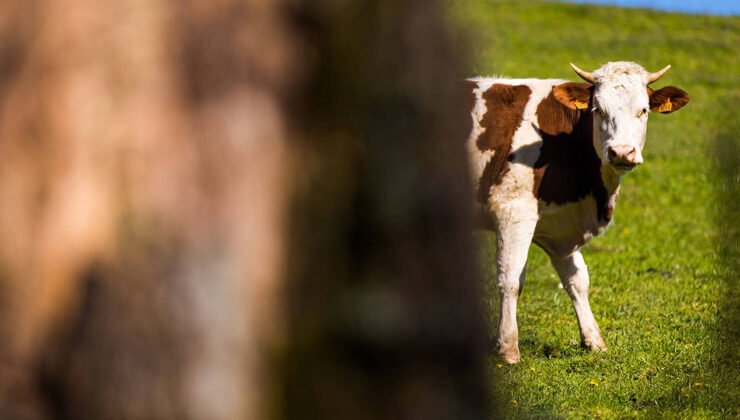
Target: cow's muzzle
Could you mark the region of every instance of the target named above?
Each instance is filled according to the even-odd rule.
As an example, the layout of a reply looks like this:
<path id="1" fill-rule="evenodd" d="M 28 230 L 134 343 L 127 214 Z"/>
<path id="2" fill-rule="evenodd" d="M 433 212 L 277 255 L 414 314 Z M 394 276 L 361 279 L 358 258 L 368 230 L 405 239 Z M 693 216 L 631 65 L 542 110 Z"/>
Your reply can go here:
<path id="1" fill-rule="evenodd" d="M 630 145 L 616 145 L 614 146 L 608 146 L 607 152 L 609 163 L 616 169 L 622 172 L 625 172 L 630 170 L 642 163 L 636 148 Z"/>

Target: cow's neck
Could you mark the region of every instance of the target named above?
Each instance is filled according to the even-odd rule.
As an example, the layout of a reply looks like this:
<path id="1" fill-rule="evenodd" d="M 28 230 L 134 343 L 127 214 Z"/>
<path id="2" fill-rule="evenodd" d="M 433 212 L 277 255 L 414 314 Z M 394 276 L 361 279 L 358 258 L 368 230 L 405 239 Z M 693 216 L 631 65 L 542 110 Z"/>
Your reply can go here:
<path id="1" fill-rule="evenodd" d="M 602 183 L 606 191 L 607 198 L 606 205 L 606 219 L 600 219 L 600 222 L 610 223 L 615 209 L 620 185 L 621 177 L 617 174 L 607 165 L 601 164 L 601 175 Z"/>
<path id="2" fill-rule="evenodd" d="M 537 113 L 542 143 L 539 156 L 534 165 L 535 187 L 535 196 L 546 204 L 563 205 L 570 202 L 580 202 L 590 195 L 595 199 L 597 220 L 599 224 L 608 224 L 611 218 L 619 185 L 619 176 L 608 168 L 604 168 L 593 146 L 593 119 L 590 110 L 571 110 L 558 102 L 551 93 L 538 107 Z"/>
<path id="3" fill-rule="evenodd" d="M 606 190 L 608 196 L 618 194 L 621 178 L 616 172 L 607 165 L 609 164 L 603 164 L 601 167 L 601 175 L 603 184 Z"/>

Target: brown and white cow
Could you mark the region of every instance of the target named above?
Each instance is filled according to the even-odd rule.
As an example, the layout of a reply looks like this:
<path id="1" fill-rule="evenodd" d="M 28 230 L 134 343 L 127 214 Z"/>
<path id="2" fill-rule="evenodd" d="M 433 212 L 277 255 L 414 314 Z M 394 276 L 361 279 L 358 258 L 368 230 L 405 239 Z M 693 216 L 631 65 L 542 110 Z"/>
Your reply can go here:
<path id="1" fill-rule="evenodd" d="M 583 346 L 596 352 L 607 349 L 588 302 L 589 277 L 580 248 L 594 236 L 601 234 L 611 222 L 622 176 L 643 162 L 642 150 L 644 145 L 649 111 L 664 113 L 674 112 L 689 102 L 686 91 L 670 86 L 655 91 L 648 86 L 666 73 L 670 66 L 652 74 L 633 62 L 609 62 L 591 74 L 571 65 L 585 83 L 548 79 L 475 78 L 467 81 L 471 88 L 473 128 L 467 143 L 478 207 L 484 220 L 497 233 L 497 282 L 500 293 L 500 317 L 497 338 L 498 352 L 510 364 L 520 360 L 516 311 L 517 299 L 523 286 L 528 249 L 533 241 L 548 254 L 575 309 Z"/>

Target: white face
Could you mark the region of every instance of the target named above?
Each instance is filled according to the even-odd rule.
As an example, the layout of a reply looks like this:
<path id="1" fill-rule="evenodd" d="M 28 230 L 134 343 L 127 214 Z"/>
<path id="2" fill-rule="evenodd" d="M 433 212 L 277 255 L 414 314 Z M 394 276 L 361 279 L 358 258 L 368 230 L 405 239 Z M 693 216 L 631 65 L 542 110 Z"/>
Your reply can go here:
<path id="1" fill-rule="evenodd" d="M 642 151 L 646 136 L 649 107 L 649 99 L 645 84 L 644 77 L 637 75 L 620 75 L 619 77 L 608 80 L 597 82 L 594 88 L 593 100 L 594 148 L 604 164 L 609 164 L 618 174 L 624 174 L 643 162 Z"/>

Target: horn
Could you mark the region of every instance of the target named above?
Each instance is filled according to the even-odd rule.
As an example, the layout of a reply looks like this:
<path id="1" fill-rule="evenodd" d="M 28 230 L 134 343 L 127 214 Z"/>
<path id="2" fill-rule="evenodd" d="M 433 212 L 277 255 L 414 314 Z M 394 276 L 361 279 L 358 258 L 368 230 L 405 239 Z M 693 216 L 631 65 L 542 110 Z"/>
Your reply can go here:
<path id="1" fill-rule="evenodd" d="M 648 75 L 648 84 L 652 83 L 656 81 L 660 78 L 670 69 L 671 65 L 667 65 L 667 66 L 660 70 L 656 72 L 652 73 Z"/>
<path id="2" fill-rule="evenodd" d="M 584 80 L 590 83 L 594 83 L 594 77 L 592 74 L 581 69 L 572 63 L 570 63 L 570 65 L 577 74 Z"/>

